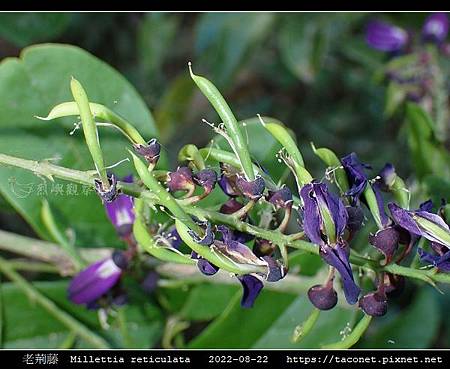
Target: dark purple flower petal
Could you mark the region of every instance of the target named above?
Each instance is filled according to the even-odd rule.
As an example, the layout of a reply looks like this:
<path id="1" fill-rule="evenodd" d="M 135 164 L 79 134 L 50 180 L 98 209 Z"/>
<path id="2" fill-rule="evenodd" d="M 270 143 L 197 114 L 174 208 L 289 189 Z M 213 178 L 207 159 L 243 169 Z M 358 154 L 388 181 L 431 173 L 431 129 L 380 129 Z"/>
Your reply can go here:
<path id="1" fill-rule="evenodd" d="M 135 219 L 134 206 L 134 201 L 132 197 L 124 194 L 119 194 L 116 199 L 111 202 L 105 203 L 106 212 L 111 222 L 115 228 L 120 237 L 126 237 L 130 235 L 132 231 L 132 227 Z M 132 176 L 128 176 L 121 181 L 129 183 L 133 182 Z"/>
<path id="2" fill-rule="evenodd" d="M 191 230 L 188 230 L 188 234 L 192 237 L 193 241 L 197 243 L 202 245 L 209 246 L 213 243 L 215 238 L 212 230 L 211 223 L 207 222 L 202 222 L 204 223 L 200 223 L 200 225 L 205 226 L 206 224 L 206 229 L 204 226 L 204 235 L 200 236 L 195 232 Z"/>
<path id="3" fill-rule="evenodd" d="M 193 177 L 194 181 L 195 182 L 204 189 L 205 193 L 210 193 L 214 188 L 217 181 L 217 175 L 215 171 L 211 169 L 203 169 L 195 174 Z"/>
<path id="4" fill-rule="evenodd" d="M 368 294 L 362 297 L 359 301 L 359 305 L 362 310 L 368 315 L 373 316 L 382 316 L 386 314 L 388 306 L 386 297 L 385 293 L 377 291 Z"/>
<path id="5" fill-rule="evenodd" d="M 360 289 L 354 281 L 353 275 L 349 261 L 348 251 L 344 245 L 336 245 L 336 248 L 333 248 L 327 245 L 320 246 L 320 255 L 325 262 L 332 266 L 336 268 L 340 275 L 343 285 L 344 292 L 346 299 L 349 304 L 354 304 L 358 301 L 358 297 L 360 293 Z"/>
<path id="6" fill-rule="evenodd" d="M 332 281 L 323 285 L 316 285 L 312 287 L 308 290 L 308 297 L 311 302 L 317 309 L 324 310 L 329 310 L 336 306 L 338 299 L 337 293 L 334 288 Z"/>
<path id="7" fill-rule="evenodd" d="M 118 281 L 122 273 L 122 269 L 115 264 L 112 258 L 106 258 L 89 266 L 74 277 L 71 282 L 68 289 L 69 299 L 76 304 L 88 304 L 93 302 L 110 290 Z"/>
<path id="8" fill-rule="evenodd" d="M 346 194 L 352 198 L 352 202 L 354 205 L 363 192 L 368 182 L 368 178 L 365 172 L 365 169 L 370 169 L 371 167 L 367 165 L 360 162 L 356 154 L 353 152 L 348 155 L 342 158 L 341 162 L 346 172 L 351 186 Z"/>
<path id="9" fill-rule="evenodd" d="M 407 44 L 408 40 L 408 35 L 406 31 L 401 28 L 384 22 L 378 21 L 371 21 L 366 30 L 366 41 L 370 47 L 379 50 L 387 52 L 395 52 L 400 50 Z"/>
<path id="10" fill-rule="evenodd" d="M 285 186 L 283 186 L 283 187 L 276 191 L 268 191 L 268 195 L 266 196 L 266 200 L 270 202 L 272 204 L 277 208 L 289 209 L 293 206 L 293 201 L 292 194 L 289 188 Z"/>
<path id="11" fill-rule="evenodd" d="M 390 297 L 394 297 L 400 295 L 403 291 L 405 287 L 405 277 L 398 275 L 390 273 L 384 273 L 384 288 L 386 295 Z"/>
<path id="12" fill-rule="evenodd" d="M 286 271 L 287 273 L 286 267 L 280 263 L 269 256 L 264 256 L 263 259 L 267 262 L 269 270 L 266 279 L 269 282 L 276 282 L 280 280 L 286 276 Z"/>
<path id="13" fill-rule="evenodd" d="M 359 206 L 346 206 L 346 210 L 348 215 L 347 227 L 351 232 L 355 232 L 361 229 L 364 219 L 364 214 L 362 208 Z"/>
<path id="14" fill-rule="evenodd" d="M 203 258 L 199 258 L 199 259 L 197 262 L 197 266 L 200 271 L 204 274 L 208 276 L 210 276 L 216 274 L 219 269 L 218 267 L 211 263 L 207 260 Z"/>
<path id="15" fill-rule="evenodd" d="M 237 276 L 243 287 L 243 295 L 241 301 L 241 306 L 244 308 L 249 308 L 253 307 L 255 300 L 260 293 L 263 287 L 263 282 L 255 276 L 249 275 Z"/>
<path id="16" fill-rule="evenodd" d="M 313 187 L 312 183 L 304 185 L 300 191 L 300 195 L 303 201 L 303 229 L 306 235 L 310 240 L 312 242 L 319 245 L 324 244 L 321 235 L 321 225 L 320 214 L 316 199 L 314 194 Z"/>
<path id="17" fill-rule="evenodd" d="M 108 174 L 109 189 L 105 189 L 102 182 L 98 179 L 94 179 L 95 190 L 102 200 L 103 203 L 109 203 L 115 200 L 119 194 L 117 188 L 117 179 L 114 174 Z"/>
<path id="18" fill-rule="evenodd" d="M 422 36 L 425 41 L 435 42 L 439 44 L 443 42 L 447 36 L 449 29 L 449 22 L 448 17 L 446 13 L 435 13 L 427 17 L 425 21 L 422 31 Z"/>
<path id="19" fill-rule="evenodd" d="M 128 268 L 129 261 L 129 257 L 128 256 L 124 251 L 116 250 L 112 253 L 112 254 L 111 258 L 116 265 L 117 266 L 121 269 L 124 270 Z"/>
<path id="20" fill-rule="evenodd" d="M 379 216 L 380 216 L 381 223 L 385 228 L 389 223 L 390 221 L 385 211 L 384 202 L 383 197 L 381 193 L 380 183 L 379 182 L 375 182 L 372 186 L 373 192 L 374 192 L 377 204 Z"/>
<path id="21" fill-rule="evenodd" d="M 436 214 L 431 213 L 421 209 L 430 209 L 430 203 L 428 202 L 422 204 L 420 210 L 412 211 L 406 210 L 391 202 L 388 206 L 392 216 L 396 224 L 405 229 L 414 235 L 418 236 L 422 236 L 431 241 L 444 245 L 448 248 L 450 248 L 450 242 L 448 241 L 450 236 L 450 230 L 448 226 L 441 217 Z M 433 229 L 432 229 L 424 224 L 428 223 L 432 225 Z"/>
<path id="22" fill-rule="evenodd" d="M 242 208 L 244 205 L 236 200 L 232 198 L 230 198 L 222 205 L 219 211 L 220 213 L 225 214 L 230 214 L 234 213 Z"/>
<path id="23" fill-rule="evenodd" d="M 169 173 L 168 176 L 167 186 L 171 192 L 182 191 L 188 191 L 193 192 L 195 188 L 195 184 L 193 178 L 191 170 L 185 166 L 180 167 L 174 172 Z"/>
<path id="24" fill-rule="evenodd" d="M 166 238 L 169 242 L 172 247 L 178 250 L 182 242 L 181 238 L 178 232 L 174 226 L 166 235 Z"/>
<path id="25" fill-rule="evenodd" d="M 387 227 L 387 228 L 377 231 L 375 235 L 369 235 L 369 242 L 382 253 L 383 253 L 386 259 L 385 264 L 390 263 L 397 249 L 400 238 L 400 234 L 398 230 L 394 227 Z"/>
<path id="26" fill-rule="evenodd" d="M 160 156 L 160 153 L 161 147 L 157 139 L 153 138 L 146 144 L 134 144 L 134 148 L 136 152 L 144 157 L 148 163 L 152 164 L 156 164 Z"/>
<path id="27" fill-rule="evenodd" d="M 228 196 L 232 197 L 236 197 L 240 195 L 241 194 L 237 189 L 235 183 L 228 177 L 223 173 L 222 174 L 218 182 L 219 185 L 223 192 Z"/>
<path id="28" fill-rule="evenodd" d="M 257 176 L 255 180 L 251 181 L 247 181 L 244 177 L 238 175 L 236 180 L 236 184 L 238 188 L 242 193 L 246 197 L 252 200 L 258 200 L 263 194 L 265 187 L 265 181 L 261 176 Z"/>

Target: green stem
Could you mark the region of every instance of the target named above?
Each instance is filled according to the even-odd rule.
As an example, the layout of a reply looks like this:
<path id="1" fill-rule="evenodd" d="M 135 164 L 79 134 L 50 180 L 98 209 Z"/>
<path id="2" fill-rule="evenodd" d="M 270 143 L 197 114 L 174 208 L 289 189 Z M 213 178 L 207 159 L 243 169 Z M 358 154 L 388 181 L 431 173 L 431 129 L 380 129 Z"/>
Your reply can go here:
<path id="1" fill-rule="evenodd" d="M 292 338 L 292 342 L 296 343 L 300 341 L 306 336 L 307 336 L 312 329 L 316 323 L 319 317 L 321 311 L 319 309 L 315 308 L 314 308 L 310 314 L 304 322 L 295 327 Z"/>
<path id="2" fill-rule="evenodd" d="M 347 337 L 341 341 L 325 345 L 320 348 L 324 349 L 346 349 L 351 347 L 355 345 L 366 331 L 372 319 L 372 317 L 368 315 L 364 315 L 364 316 L 353 329 L 351 333 Z"/>
<path id="3" fill-rule="evenodd" d="M 295 240 L 297 234 L 289 235 L 285 235 L 275 230 L 269 230 L 257 227 L 238 220 L 228 215 L 205 209 L 201 209 L 195 206 L 185 206 L 181 208 L 183 217 L 197 226 L 186 213 L 214 222 L 228 225 L 237 230 L 242 231 L 273 242 L 278 245 L 285 245 L 317 255 L 319 251 L 317 245 L 301 240 Z M 31 160 L 16 158 L 8 155 L 0 154 L 0 163 L 11 165 L 32 171 L 36 174 L 48 176 L 55 176 L 67 180 L 87 185 L 93 186 L 92 175 L 88 173 L 61 167 L 45 162 L 39 162 Z M 427 282 L 438 282 L 450 284 L 450 274 L 444 273 L 436 273 L 432 270 L 423 270 L 410 268 L 393 264 L 382 267 L 375 261 L 351 253 L 350 260 L 353 265 L 376 271 L 385 271 Z M 118 186 L 124 193 L 134 197 L 142 198 L 152 203 L 160 204 L 167 207 L 171 211 L 170 207 L 159 201 L 155 195 L 155 191 L 147 191 L 135 184 L 128 184 L 120 182 Z M 166 191 L 148 171 L 146 166 L 144 165 L 146 171 L 153 179 L 156 183 L 157 189 Z M 177 206 L 179 206 L 177 201 L 170 196 Z"/>
<path id="4" fill-rule="evenodd" d="M 100 336 L 96 334 L 63 310 L 60 309 L 55 303 L 40 292 L 31 284 L 21 276 L 9 265 L 8 261 L 1 257 L 0 258 L 0 271 L 8 277 L 13 282 L 32 300 L 36 302 L 56 319 L 58 320 L 68 328 L 96 348 L 109 348 L 109 344 Z"/>

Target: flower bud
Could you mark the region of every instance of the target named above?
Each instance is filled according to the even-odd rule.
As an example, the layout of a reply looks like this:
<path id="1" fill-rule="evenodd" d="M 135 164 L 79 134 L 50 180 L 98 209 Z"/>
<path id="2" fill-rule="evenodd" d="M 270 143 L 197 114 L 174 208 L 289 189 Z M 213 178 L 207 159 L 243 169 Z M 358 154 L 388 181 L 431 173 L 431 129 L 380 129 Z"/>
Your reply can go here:
<path id="1" fill-rule="evenodd" d="M 159 159 L 161 147 L 158 141 L 154 138 L 153 138 L 146 144 L 134 144 L 134 148 L 137 153 L 143 156 L 149 164 L 151 164 L 155 165 Z"/>
<path id="2" fill-rule="evenodd" d="M 252 181 L 248 181 L 243 177 L 238 175 L 236 180 L 236 184 L 238 188 L 242 193 L 246 197 L 252 200 L 257 200 L 262 197 L 265 187 L 265 183 L 264 179 L 260 176 L 256 177 L 256 179 Z"/>
<path id="3" fill-rule="evenodd" d="M 316 285 L 312 287 L 308 290 L 308 297 L 312 304 L 317 308 L 321 310 L 329 310 L 333 308 L 337 303 L 338 299 L 336 291 L 334 289 L 332 280 L 323 285 Z"/>
<path id="4" fill-rule="evenodd" d="M 373 235 L 369 235 L 369 240 L 370 244 L 374 246 L 377 250 L 384 254 L 385 258 L 385 264 L 390 263 L 398 247 L 398 244 L 400 240 L 400 234 L 396 228 L 392 226 L 378 231 Z"/>
<path id="5" fill-rule="evenodd" d="M 364 296 L 360 298 L 359 303 L 360 308 L 364 311 L 365 314 L 372 316 L 382 316 L 386 314 L 388 306 L 386 297 L 385 293 L 379 291 L 375 291 Z"/>
<path id="6" fill-rule="evenodd" d="M 231 198 L 225 202 L 221 207 L 219 211 L 220 213 L 225 214 L 232 214 L 241 209 L 244 205 L 233 198 Z"/>
<path id="7" fill-rule="evenodd" d="M 443 42 L 447 36 L 449 29 L 449 23 L 448 19 L 447 14 L 443 13 L 434 13 L 428 17 L 425 21 L 422 31 L 422 36 L 425 41 L 434 42 L 439 44 Z"/>
<path id="8" fill-rule="evenodd" d="M 112 255 L 112 259 L 115 264 L 121 269 L 123 270 L 127 269 L 129 261 L 129 259 L 127 255 L 122 251 L 118 250 L 115 250 Z"/>

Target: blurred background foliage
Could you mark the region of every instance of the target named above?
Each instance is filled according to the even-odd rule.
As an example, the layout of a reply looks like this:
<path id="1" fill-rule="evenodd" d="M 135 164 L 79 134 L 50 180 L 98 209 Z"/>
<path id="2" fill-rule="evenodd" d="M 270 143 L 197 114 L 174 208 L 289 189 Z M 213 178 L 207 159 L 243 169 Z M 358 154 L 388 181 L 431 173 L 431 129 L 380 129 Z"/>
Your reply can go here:
<path id="1" fill-rule="evenodd" d="M 385 115 L 386 88 L 380 77 L 387 55 L 368 48 L 364 41 L 364 29 L 370 18 L 384 19 L 408 29 L 420 29 L 426 14 L 416 13 L 376 14 L 348 13 L 4 13 L 0 15 L 0 104 L 0 152 L 31 158 L 53 159 L 56 153 L 61 165 L 88 170 L 90 162 L 82 141 L 67 134 L 72 128 L 73 121 L 67 119 L 61 124 L 35 121 L 33 115 L 46 115 L 50 107 L 69 98 L 68 81 L 72 74 L 81 79 L 93 101 L 100 102 L 121 113 L 139 126 L 147 136 L 159 135 L 170 167 L 174 167 L 178 150 L 187 142 L 205 147 L 214 136 L 201 118 L 216 122 L 218 118 L 188 76 L 187 62 L 192 61 L 195 71 L 213 81 L 223 93 L 238 118 L 254 118 L 257 113 L 280 119 L 295 133 L 309 169 L 319 178 L 324 177 L 324 167 L 311 151 L 310 142 L 330 148 L 340 156 L 356 151 L 361 159 L 379 170 L 387 161 L 395 164 L 398 172 L 420 197 L 433 191 L 435 200 L 448 195 L 448 183 L 434 178 L 435 191 L 424 190 L 415 173 L 401 114 Z M 208 347 L 265 348 L 316 347 L 345 335 L 357 319 L 355 312 L 343 306 L 322 314 L 313 334 L 299 344 L 289 341 L 294 327 L 306 318 L 312 307 L 305 296 L 265 290 L 253 309 L 244 310 L 239 307 L 240 290 L 237 286 L 202 284 L 160 288 L 152 298 L 136 292 L 135 303 L 124 308 L 109 330 L 100 332 L 115 347 L 167 347 L 169 341 L 178 347 Z M 372 324 L 359 347 L 408 348 L 450 347 L 450 325 L 446 315 L 450 299 L 428 287 L 411 284 L 403 295 L 390 301 L 389 313 Z M 6 282 L 2 288 L 3 330 L 3 347 L 84 347 L 87 343 L 73 338 L 68 330 L 22 295 L 15 285 Z M 101 204 L 93 194 L 63 200 L 49 189 L 50 201 L 62 229 L 71 228 L 78 246 L 121 246 L 105 216 Z M 51 240 L 39 216 L 41 196 L 18 197 L 11 193 L 11 177 L 22 184 L 36 182 L 32 174 L 9 168 L 1 168 L 0 190 L 2 194 L 0 220 L 2 229 Z M 36 288 L 94 331 L 101 331 L 96 313 L 71 305 L 65 297 L 66 282 L 47 274 L 28 273 L 29 278 L 37 280 Z M 277 149 L 262 131 L 249 127 L 252 154 L 271 171 L 280 170 L 273 156 Z M 127 154 L 116 133 L 105 132 L 102 144 L 111 164 Z M 316 257 L 296 253 L 291 261 L 304 276 L 314 275 L 320 266 Z M 50 45 L 27 48 L 19 64 L 16 59 L 24 47 L 40 43 L 71 44 L 87 51 Z M 119 174 L 125 175 L 129 166 L 118 167 Z M 111 65 L 116 71 L 97 60 Z"/>

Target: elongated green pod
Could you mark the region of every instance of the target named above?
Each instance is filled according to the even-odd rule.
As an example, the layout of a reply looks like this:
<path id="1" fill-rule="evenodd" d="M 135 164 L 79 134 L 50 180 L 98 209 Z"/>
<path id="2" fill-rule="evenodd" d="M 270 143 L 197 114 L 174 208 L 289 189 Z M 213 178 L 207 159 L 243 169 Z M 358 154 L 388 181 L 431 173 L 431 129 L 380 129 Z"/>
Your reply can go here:
<path id="1" fill-rule="evenodd" d="M 85 140 L 93 160 L 94 164 L 104 186 L 108 188 L 109 186 L 106 170 L 104 163 L 103 154 L 101 149 L 96 125 L 89 105 L 89 101 L 86 93 L 79 81 L 72 77 L 70 85 L 73 96 L 78 108 L 79 114 L 82 122 L 82 126 L 85 138 Z"/>
<path id="2" fill-rule="evenodd" d="M 365 332 L 369 326 L 372 319 L 372 317 L 368 315 L 364 315 L 364 316 L 353 329 L 347 337 L 341 341 L 325 345 L 320 348 L 325 349 L 344 349 L 349 348 L 355 345 L 359 340 Z"/>
<path id="3" fill-rule="evenodd" d="M 332 168 L 337 185 L 342 194 L 349 190 L 349 185 L 347 176 L 345 171 L 342 166 L 341 162 L 334 152 L 327 148 L 316 148 L 312 142 L 311 144 L 313 151 L 328 167 Z"/>
<path id="4" fill-rule="evenodd" d="M 314 308 L 310 314 L 304 322 L 295 327 L 292 338 L 292 342 L 296 343 L 300 342 L 302 339 L 308 335 L 316 323 L 319 317 L 321 311 L 319 309 L 315 308 Z"/>
<path id="5" fill-rule="evenodd" d="M 245 141 L 236 118 L 235 117 L 226 101 L 218 90 L 210 81 L 203 77 L 194 74 L 189 62 L 189 68 L 191 77 L 196 84 L 205 96 L 211 103 L 225 125 L 226 128 L 233 145 L 233 149 L 238 157 L 243 170 L 248 181 L 252 181 L 255 179 L 255 175 L 250 155 Z"/>
<path id="6" fill-rule="evenodd" d="M 146 142 L 134 126 L 122 117 L 105 106 L 97 103 L 89 103 L 90 109 L 94 117 L 99 118 L 114 125 L 132 142 L 138 144 L 145 144 Z M 46 121 L 69 116 L 78 116 L 80 113 L 76 102 L 64 102 L 52 108 L 47 117 L 40 117 L 36 116 L 36 118 Z"/>
<path id="7" fill-rule="evenodd" d="M 148 233 L 147 228 L 144 221 L 142 213 L 142 208 L 144 204 L 143 200 L 139 199 L 135 199 L 135 212 L 136 216 L 135 221 L 133 225 L 133 233 L 136 240 L 140 247 L 153 256 L 158 259 L 164 261 L 185 264 L 191 265 L 196 263 L 189 256 L 183 255 L 171 250 L 157 245 L 155 239 Z"/>
<path id="8" fill-rule="evenodd" d="M 200 235 L 203 231 L 181 207 L 173 197 L 158 181 L 148 169 L 144 162 L 132 152 L 129 151 L 133 158 L 134 165 L 140 178 L 148 189 L 156 195 L 159 200 L 160 204 L 167 208 L 171 212 L 173 216 L 181 221 L 185 224 L 192 230 Z"/>
<path id="9" fill-rule="evenodd" d="M 269 122 L 265 122 L 259 114 L 258 117 L 263 127 L 283 146 L 291 157 L 293 161 L 300 165 L 304 167 L 304 161 L 302 155 L 299 150 L 296 143 L 286 128 L 280 124 Z"/>
<path id="10" fill-rule="evenodd" d="M 396 177 L 390 189 L 395 199 L 399 206 L 403 208 L 408 209 L 409 208 L 410 196 L 408 189 L 406 187 L 405 183 L 402 178 L 400 178 L 397 174 Z"/>
<path id="11" fill-rule="evenodd" d="M 375 193 L 372 188 L 370 184 L 367 184 L 363 194 L 367 203 L 367 205 L 376 223 L 378 228 L 381 229 L 383 228 L 383 223 L 382 225 L 380 210 L 378 206 L 378 204 Z"/>
<path id="12" fill-rule="evenodd" d="M 220 268 L 234 274 L 241 275 L 253 273 L 267 273 L 266 268 L 258 265 L 242 264 L 235 262 L 219 252 L 219 251 L 213 249 L 214 246 L 210 247 L 196 243 L 188 233 L 189 229 L 183 222 L 177 219 L 175 222 L 176 228 L 182 240 L 194 251 L 199 255 L 207 260 L 211 263 Z"/>
<path id="13" fill-rule="evenodd" d="M 312 181 L 312 175 L 308 172 L 304 166 L 304 161 L 300 151 L 298 148 L 296 143 L 286 128 L 282 125 L 278 123 L 271 123 L 273 122 L 266 123 L 260 115 L 257 115 L 263 127 L 284 147 L 292 161 L 290 168 L 295 176 L 300 187 Z"/>

